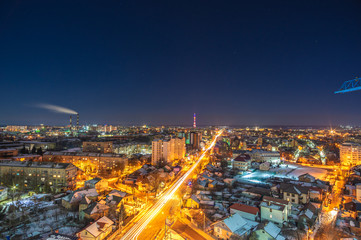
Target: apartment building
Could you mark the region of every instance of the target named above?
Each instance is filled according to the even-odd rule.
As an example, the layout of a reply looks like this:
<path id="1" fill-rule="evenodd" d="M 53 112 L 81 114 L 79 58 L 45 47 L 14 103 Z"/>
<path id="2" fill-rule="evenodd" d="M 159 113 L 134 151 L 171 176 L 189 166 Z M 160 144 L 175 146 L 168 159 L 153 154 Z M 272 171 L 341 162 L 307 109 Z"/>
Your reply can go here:
<path id="1" fill-rule="evenodd" d="M 0 181 L 2 185 L 16 186 L 20 189 L 26 189 L 33 190 L 37 189 L 41 191 L 54 191 L 56 192 L 71 189 L 75 186 L 75 182 L 78 170 L 73 164 L 69 163 L 34 162 L 24 161 L 21 162 L 17 161 L 4 161 L 6 160 L 0 162 Z"/>
<path id="2" fill-rule="evenodd" d="M 163 140 L 157 139 L 159 140 L 154 140 L 152 143 L 152 165 L 154 165 L 170 163 L 175 160 L 179 160 L 183 158 L 184 158 L 186 150 L 185 143 L 185 138 L 170 138 L 172 139 Z"/>

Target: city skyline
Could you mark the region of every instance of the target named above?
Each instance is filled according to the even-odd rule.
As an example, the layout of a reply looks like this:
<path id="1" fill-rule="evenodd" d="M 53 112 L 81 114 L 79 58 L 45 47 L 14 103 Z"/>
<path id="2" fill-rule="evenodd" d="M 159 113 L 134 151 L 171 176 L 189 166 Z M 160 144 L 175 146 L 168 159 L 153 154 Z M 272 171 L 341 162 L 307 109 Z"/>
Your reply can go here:
<path id="1" fill-rule="evenodd" d="M 360 76 L 361 33 L 359 29 L 361 18 L 358 12 L 361 3 L 355 1 L 322 3 L 312 1 L 305 3 L 288 2 L 283 4 L 264 1 L 257 2 L 220 4 L 214 1 L 171 4 L 166 2 L 159 3 L 139 2 L 78 3 L 71 2 L 51 3 L 46 1 L 28 2 L 2 2 L 0 24 L 0 50 L 2 57 L 0 61 L 0 77 L 4 91 L 0 97 L 2 110 L 1 124 L 68 124 L 67 116 L 36 108 L 36 104 L 53 104 L 73 109 L 81 114 L 81 123 L 92 123 L 130 125 L 192 125 L 192 113 L 197 112 L 197 125 L 360 125 L 361 114 L 355 111 L 361 98 L 359 93 L 334 95 L 344 81 Z"/>

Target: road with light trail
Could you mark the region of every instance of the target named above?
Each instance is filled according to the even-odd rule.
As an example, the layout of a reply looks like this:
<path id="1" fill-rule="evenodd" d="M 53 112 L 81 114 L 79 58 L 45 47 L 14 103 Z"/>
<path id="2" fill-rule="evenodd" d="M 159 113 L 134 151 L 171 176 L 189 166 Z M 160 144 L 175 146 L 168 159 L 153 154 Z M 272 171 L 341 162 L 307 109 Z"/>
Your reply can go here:
<path id="1" fill-rule="evenodd" d="M 172 199 L 176 192 L 189 177 L 196 168 L 201 162 L 205 156 L 207 152 L 209 152 L 214 146 L 218 138 L 222 133 L 224 131 L 220 131 L 216 136 L 210 145 L 202 154 L 189 170 L 169 188 L 151 208 L 144 214 L 142 218 L 137 221 L 134 226 L 127 231 L 120 239 L 123 240 L 138 239 L 139 235 L 145 230 L 150 223 L 157 215 L 162 213 L 162 210 L 171 198 Z"/>

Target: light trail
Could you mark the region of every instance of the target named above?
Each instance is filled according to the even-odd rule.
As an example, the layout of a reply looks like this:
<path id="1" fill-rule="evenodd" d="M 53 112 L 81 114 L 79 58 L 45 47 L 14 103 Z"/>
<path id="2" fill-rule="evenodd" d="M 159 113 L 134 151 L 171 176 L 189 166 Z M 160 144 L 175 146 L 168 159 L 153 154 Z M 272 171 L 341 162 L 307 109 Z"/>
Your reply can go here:
<path id="1" fill-rule="evenodd" d="M 171 199 L 174 194 L 189 176 L 199 164 L 202 160 L 207 152 L 211 150 L 214 146 L 216 142 L 218 137 L 222 134 L 223 130 L 221 130 L 216 136 L 209 147 L 204 151 L 195 164 L 179 179 L 178 179 L 176 183 L 171 186 L 153 206 L 132 228 L 128 230 L 126 234 L 123 235 L 122 240 L 137 239 L 140 234 L 154 218 L 162 209 L 169 199 Z"/>

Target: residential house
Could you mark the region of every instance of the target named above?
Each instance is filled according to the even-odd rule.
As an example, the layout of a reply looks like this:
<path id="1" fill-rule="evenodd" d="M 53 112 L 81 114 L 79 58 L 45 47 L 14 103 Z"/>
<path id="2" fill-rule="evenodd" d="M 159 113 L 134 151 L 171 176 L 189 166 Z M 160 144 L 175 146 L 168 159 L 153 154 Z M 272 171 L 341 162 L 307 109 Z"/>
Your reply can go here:
<path id="1" fill-rule="evenodd" d="M 85 181 L 84 186 L 86 188 L 94 188 L 99 192 L 103 192 L 107 190 L 108 190 L 108 181 L 100 178 L 98 177 L 97 177 L 90 180 Z"/>
<path id="2" fill-rule="evenodd" d="M 244 218 L 250 220 L 254 221 L 258 221 L 260 217 L 260 212 L 259 208 L 243 204 L 238 203 L 234 203 L 230 208 L 230 214 L 234 214 L 237 213 Z"/>
<path id="3" fill-rule="evenodd" d="M 194 195 L 190 195 L 192 196 L 186 200 L 185 207 L 190 208 L 199 208 L 200 206 L 200 201 L 197 197 L 197 196 L 193 194 Z"/>
<path id="4" fill-rule="evenodd" d="M 74 191 L 66 196 L 62 198 L 62 206 L 70 210 L 77 210 L 79 205 L 79 203 L 82 199 L 84 195 L 85 196 L 90 200 L 93 201 L 97 200 L 97 199 L 99 195 L 96 190 L 96 189 L 92 188 L 94 189 L 88 189 L 84 190 Z"/>
<path id="5" fill-rule="evenodd" d="M 252 233 L 255 237 L 256 239 L 265 240 L 285 240 L 286 238 L 281 234 L 281 230 L 278 226 L 271 222 L 266 222 L 268 223 L 262 223 L 258 225 L 257 230 Z"/>
<path id="6" fill-rule="evenodd" d="M 81 240 L 102 240 L 106 238 L 112 231 L 113 230 L 114 222 L 105 216 L 104 216 L 78 233 L 78 237 L 79 236 Z"/>
<path id="7" fill-rule="evenodd" d="M 137 202 L 134 198 L 134 196 L 130 194 L 120 191 L 116 190 L 112 190 L 106 197 L 105 200 L 106 206 L 107 204 L 110 208 L 109 212 L 115 214 L 120 210 L 122 203 L 124 206 L 128 206 L 130 209 L 130 206 L 133 206 L 138 203 Z"/>
<path id="8" fill-rule="evenodd" d="M 323 197 L 323 190 L 321 188 L 315 187 L 310 187 L 310 201 L 320 203 L 322 201 Z"/>
<path id="9" fill-rule="evenodd" d="M 240 215 L 237 213 L 223 220 L 217 222 L 213 224 L 214 228 L 214 234 L 218 239 L 227 240 L 234 237 L 238 238 L 245 239 L 249 236 L 253 229 L 257 227 L 258 223 L 244 218 Z"/>
<path id="10" fill-rule="evenodd" d="M 316 220 L 318 216 L 318 210 L 312 203 L 308 203 L 299 214 L 298 223 L 298 227 L 301 229 L 307 229 L 312 227 L 316 221 Z"/>
<path id="11" fill-rule="evenodd" d="M 242 154 L 233 159 L 232 164 L 233 169 L 237 169 L 241 171 L 247 171 L 251 166 L 251 156 L 247 154 Z"/>
<path id="12" fill-rule="evenodd" d="M 106 205 L 99 202 L 93 202 L 85 209 L 81 211 L 79 216 L 81 220 L 86 219 L 91 219 L 96 220 L 104 216 L 108 215 L 109 209 L 110 207 Z"/>
<path id="13" fill-rule="evenodd" d="M 280 192 L 283 199 L 288 201 L 294 204 L 305 204 L 309 202 L 310 196 L 310 191 L 308 187 L 304 187 L 299 185 L 296 185 L 288 183 L 281 183 L 280 188 Z"/>
<path id="14" fill-rule="evenodd" d="M 315 182 L 316 180 L 316 178 L 308 173 L 304 173 L 306 174 L 301 175 L 298 177 L 299 181 L 304 182 Z"/>
<path id="15" fill-rule="evenodd" d="M 288 221 L 288 218 L 291 212 L 291 203 L 286 200 L 280 199 L 275 198 L 267 196 L 264 196 L 262 201 L 260 205 L 261 211 L 261 221 L 271 221 L 276 223 L 282 226 L 283 223 Z"/>
<path id="16" fill-rule="evenodd" d="M 124 204 L 129 203 L 133 203 L 134 201 L 134 196 L 132 194 L 128 194 L 128 193 L 117 190 L 113 190 L 106 196 L 106 200 L 107 202 L 116 201 L 115 197 L 116 198 L 117 196 L 119 200 L 119 197 L 123 203 Z M 118 203 L 119 205 L 119 202 Z"/>
<path id="17" fill-rule="evenodd" d="M 79 213 L 87 208 L 88 208 L 91 203 L 91 200 L 84 195 L 83 194 L 81 201 L 79 203 Z"/>
<path id="18" fill-rule="evenodd" d="M 259 170 L 264 171 L 269 171 L 270 167 L 270 163 L 268 162 L 263 162 L 265 163 L 261 163 L 259 166 Z"/>

